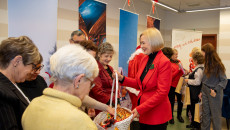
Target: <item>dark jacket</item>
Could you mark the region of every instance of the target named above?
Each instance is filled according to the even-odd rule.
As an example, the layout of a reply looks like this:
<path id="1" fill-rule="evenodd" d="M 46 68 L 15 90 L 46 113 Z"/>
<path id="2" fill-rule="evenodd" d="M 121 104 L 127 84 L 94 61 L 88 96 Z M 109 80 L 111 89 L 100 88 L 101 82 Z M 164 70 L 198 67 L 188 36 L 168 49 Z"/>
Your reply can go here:
<path id="1" fill-rule="evenodd" d="M 24 111 L 29 104 L 27 101 L 19 91 L 10 80 L 6 77 L 0 72 L 0 130 L 20 130 L 22 129 L 21 122 L 21 118 Z"/>
<path id="2" fill-rule="evenodd" d="M 38 75 L 36 79 L 32 81 L 26 81 L 22 83 L 19 83 L 17 84 L 24 93 L 29 99 L 31 101 L 35 98 L 41 96 L 44 89 L 47 88 L 47 85 L 44 79 L 44 78 L 39 75 Z"/>
<path id="3" fill-rule="evenodd" d="M 108 103 L 110 101 L 110 97 L 111 93 L 113 80 L 110 76 L 106 69 L 104 69 L 103 65 L 99 62 L 97 61 L 99 69 L 99 73 L 98 78 L 97 76 L 94 80 L 95 85 L 91 90 L 89 96 L 103 103 Z M 112 67 L 108 65 L 109 69 L 113 72 L 113 68 Z M 114 91 L 115 93 L 115 88 L 117 87 L 114 87 Z M 115 97 L 115 94 L 114 95 Z"/>

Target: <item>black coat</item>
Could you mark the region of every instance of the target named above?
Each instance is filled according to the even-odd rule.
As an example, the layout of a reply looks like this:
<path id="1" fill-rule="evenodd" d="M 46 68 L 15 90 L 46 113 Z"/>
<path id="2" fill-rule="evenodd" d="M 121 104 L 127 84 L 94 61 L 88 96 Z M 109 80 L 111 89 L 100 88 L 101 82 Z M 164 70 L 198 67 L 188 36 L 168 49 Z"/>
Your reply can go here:
<path id="1" fill-rule="evenodd" d="M 44 89 L 48 87 L 47 86 L 46 82 L 43 77 L 42 78 L 39 74 L 36 79 L 32 81 L 26 81 L 22 83 L 19 83 L 17 84 L 23 92 L 29 99 L 31 101 L 35 98 L 41 96 Z"/>
<path id="2" fill-rule="evenodd" d="M 21 122 L 21 118 L 24 111 L 29 104 L 27 101 L 20 92 L 14 85 L 11 81 L 0 72 L 0 130 L 22 130 Z"/>

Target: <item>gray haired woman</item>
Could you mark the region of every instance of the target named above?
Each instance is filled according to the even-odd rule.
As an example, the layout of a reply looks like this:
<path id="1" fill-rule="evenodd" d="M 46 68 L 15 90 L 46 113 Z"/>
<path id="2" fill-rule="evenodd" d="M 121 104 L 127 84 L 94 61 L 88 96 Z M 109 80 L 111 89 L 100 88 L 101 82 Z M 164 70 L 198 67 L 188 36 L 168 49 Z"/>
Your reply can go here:
<path id="1" fill-rule="evenodd" d="M 26 78 L 27 74 L 31 73 L 32 69 L 36 63 L 37 64 L 40 60 L 40 58 L 38 49 L 34 44 L 29 38 L 25 36 L 20 36 L 22 37 L 12 37 L 2 41 L 0 45 L 0 128 L 1 130 L 10 129 L 17 129 L 21 130 L 22 129 L 21 122 L 21 117 L 24 111 L 30 102 L 23 92 L 20 89 L 16 84 L 17 83 L 24 82 Z"/>
<path id="2" fill-rule="evenodd" d="M 51 56 L 50 61 L 50 67 L 52 75 L 52 80 L 54 81 L 54 85 L 53 89 L 47 87 L 43 92 L 43 96 L 34 99 L 31 103 L 27 108 L 23 115 L 22 120 L 22 125 L 24 130 L 28 130 L 57 129 L 66 129 L 70 130 L 77 129 L 84 129 L 86 130 L 97 129 L 96 125 L 92 121 L 84 112 L 78 109 L 82 105 L 82 101 L 89 92 L 92 84 L 92 82 L 99 72 L 97 63 L 93 56 L 88 53 L 80 46 L 71 44 L 61 48 L 55 53 Z"/>

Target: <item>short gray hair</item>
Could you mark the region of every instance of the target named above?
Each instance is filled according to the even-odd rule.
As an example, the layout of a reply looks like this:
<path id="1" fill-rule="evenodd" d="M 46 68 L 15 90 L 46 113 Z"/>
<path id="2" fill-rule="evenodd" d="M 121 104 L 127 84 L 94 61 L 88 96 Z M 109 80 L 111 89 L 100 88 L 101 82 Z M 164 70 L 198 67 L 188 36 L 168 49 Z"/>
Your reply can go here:
<path id="1" fill-rule="evenodd" d="M 85 74 L 85 77 L 90 79 L 92 80 L 96 77 L 97 77 L 99 71 L 97 63 L 93 56 L 92 56 L 85 50 L 79 45 L 74 44 L 70 44 L 61 48 L 51 56 L 50 61 L 50 69 L 52 77 L 51 79 L 54 83 L 57 79 L 60 79 L 68 82 L 72 82 L 74 78 L 78 75 L 83 74 Z"/>

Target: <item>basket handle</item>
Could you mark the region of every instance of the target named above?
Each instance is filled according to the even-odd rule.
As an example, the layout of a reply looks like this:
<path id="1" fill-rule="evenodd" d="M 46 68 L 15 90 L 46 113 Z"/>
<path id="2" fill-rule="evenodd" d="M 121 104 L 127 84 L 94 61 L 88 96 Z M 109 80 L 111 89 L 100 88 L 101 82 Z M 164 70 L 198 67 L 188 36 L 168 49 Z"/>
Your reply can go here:
<path id="1" fill-rule="evenodd" d="M 110 100 L 110 107 L 112 107 L 113 94 L 115 83 L 116 80 L 116 86 L 115 99 L 115 108 L 114 119 L 116 119 L 117 107 L 117 103 L 118 89 L 118 76 L 116 72 L 115 71 L 116 78 L 114 79 L 113 80 L 112 88 Z"/>

